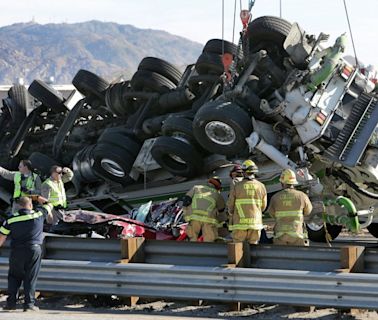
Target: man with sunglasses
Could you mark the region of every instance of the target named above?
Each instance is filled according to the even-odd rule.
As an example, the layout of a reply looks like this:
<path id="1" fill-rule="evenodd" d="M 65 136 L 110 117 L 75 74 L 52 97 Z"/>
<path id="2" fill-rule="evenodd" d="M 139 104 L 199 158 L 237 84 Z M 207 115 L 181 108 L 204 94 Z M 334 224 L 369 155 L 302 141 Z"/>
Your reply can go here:
<path id="1" fill-rule="evenodd" d="M 50 177 L 43 182 L 41 192 L 42 197 L 46 198 L 53 207 L 54 208 L 52 212 L 53 216 L 53 220 L 52 223 L 53 225 L 57 224 L 63 215 L 64 210 L 67 206 L 66 194 L 64 184 L 72 180 L 74 175 L 71 169 L 67 167 L 63 168 L 57 165 L 53 165 L 50 170 Z"/>

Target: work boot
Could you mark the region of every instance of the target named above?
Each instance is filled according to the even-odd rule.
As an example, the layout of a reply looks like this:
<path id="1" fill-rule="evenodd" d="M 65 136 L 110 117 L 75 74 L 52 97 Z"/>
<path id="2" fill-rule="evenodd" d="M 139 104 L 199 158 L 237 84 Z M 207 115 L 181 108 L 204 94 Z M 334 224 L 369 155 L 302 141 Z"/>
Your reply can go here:
<path id="1" fill-rule="evenodd" d="M 22 311 L 26 312 L 31 311 L 35 312 L 40 310 L 39 309 L 37 306 L 33 305 L 32 306 L 28 306 L 24 307 L 24 310 Z"/>
<path id="2" fill-rule="evenodd" d="M 4 311 L 11 311 L 16 310 L 16 305 L 6 305 L 1 309 Z"/>

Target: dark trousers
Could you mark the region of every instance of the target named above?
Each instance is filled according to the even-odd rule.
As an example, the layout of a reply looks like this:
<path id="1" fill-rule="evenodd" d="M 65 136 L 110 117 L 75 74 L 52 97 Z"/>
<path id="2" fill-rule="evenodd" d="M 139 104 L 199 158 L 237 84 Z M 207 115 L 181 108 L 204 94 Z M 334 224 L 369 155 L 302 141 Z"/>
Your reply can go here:
<path id="1" fill-rule="evenodd" d="M 41 262 L 41 245 L 32 245 L 32 246 L 17 248 L 12 248 L 9 259 L 8 286 L 8 291 L 7 306 L 15 306 L 17 301 L 17 295 L 22 283 L 24 288 L 25 300 L 24 306 L 27 307 L 33 306 L 35 302 L 35 295 L 36 283 L 40 268 Z"/>

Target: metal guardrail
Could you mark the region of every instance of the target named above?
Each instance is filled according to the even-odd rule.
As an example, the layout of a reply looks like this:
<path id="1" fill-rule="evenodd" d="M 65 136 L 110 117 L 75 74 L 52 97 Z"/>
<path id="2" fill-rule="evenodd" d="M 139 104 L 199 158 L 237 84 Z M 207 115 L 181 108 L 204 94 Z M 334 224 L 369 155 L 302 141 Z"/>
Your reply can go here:
<path id="1" fill-rule="evenodd" d="M 75 237 L 46 237 L 44 247 L 44 259 L 63 260 L 90 261 L 100 262 L 115 261 L 121 259 L 120 240 L 112 239 L 79 238 Z"/>
<path id="2" fill-rule="evenodd" d="M 364 272 L 369 273 L 373 273 L 378 274 L 378 249 L 373 248 L 369 248 L 365 250 L 364 259 Z"/>
<path id="3" fill-rule="evenodd" d="M 191 266 L 220 266 L 228 263 L 228 256 L 227 245 L 223 243 L 206 243 L 167 241 L 162 241 L 146 240 L 144 246 L 144 259 L 146 263 L 157 264 L 166 264 Z"/>
<path id="4" fill-rule="evenodd" d="M 330 272 L 340 268 L 340 247 L 297 247 L 266 245 L 250 245 L 250 266 L 254 268 L 269 269 L 279 269 Z M 199 243 L 152 240 L 146 240 L 143 247 L 144 257 L 144 262 L 150 264 L 165 264 L 189 266 L 205 266 L 214 267 L 228 264 L 228 258 L 227 243 Z M 121 240 L 68 237 L 46 237 L 44 248 L 44 259 L 84 261 L 103 262 L 113 262 L 121 259 Z M 365 248 L 364 257 L 364 273 L 378 273 L 378 248 Z M 0 248 L 0 257 L 5 257 L 9 255 L 9 246 Z"/>
<path id="5" fill-rule="evenodd" d="M 112 294 L 122 296 L 133 296 L 159 298 L 188 299 L 194 300 L 201 299 L 217 301 L 301 305 L 311 305 L 325 307 L 378 309 L 378 275 L 368 274 L 333 273 L 303 271 L 258 269 L 252 268 L 248 269 L 236 268 L 232 269 L 216 267 L 195 267 L 149 264 L 119 264 L 99 262 L 44 260 L 36 290 L 85 294 Z M 7 271 L 7 259 L 0 258 L 0 288 L 5 288 Z"/>
<path id="6" fill-rule="evenodd" d="M 253 245 L 250 250 L 251 256 L 251 267 L 257 268 L 274 269 L 302 270 L 311 271 L 320 271 L 322 272 L 333 271 L 340 268 L 340 248 L 307 247 L 286 247 L 270 245 Z"/>

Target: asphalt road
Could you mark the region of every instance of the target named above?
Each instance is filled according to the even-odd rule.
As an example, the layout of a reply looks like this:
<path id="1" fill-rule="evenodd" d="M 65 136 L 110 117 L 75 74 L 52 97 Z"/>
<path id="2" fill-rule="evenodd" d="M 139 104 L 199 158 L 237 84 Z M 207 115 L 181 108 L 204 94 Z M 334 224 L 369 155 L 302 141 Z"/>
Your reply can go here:
<path id="1" fill-rule="evenodd" d="M 189 316 L 180 317 L 167 315 L 146 315 L 134 313 L 130 313 L 126 314 L 123 312 L 106 312 L 102 310 L 94 312 L 71 311 L 46 310 L 42 310 L 38 312 L 23 312 L 22 310 L 18 310 L 14 312 L 6 312 L 0 311 L 0 319 L 3 320 L 79 320 L 83 319 L 84 320 L 88 319 L 95 320 L 106 320 L 110 319 L 135 320 L 133 319 L 142 320 L 167 320 L 190 319 L 194 317 Z M 195 317 L 197 319 L 223 319 L 221 318 L 209 318 Z"/>

